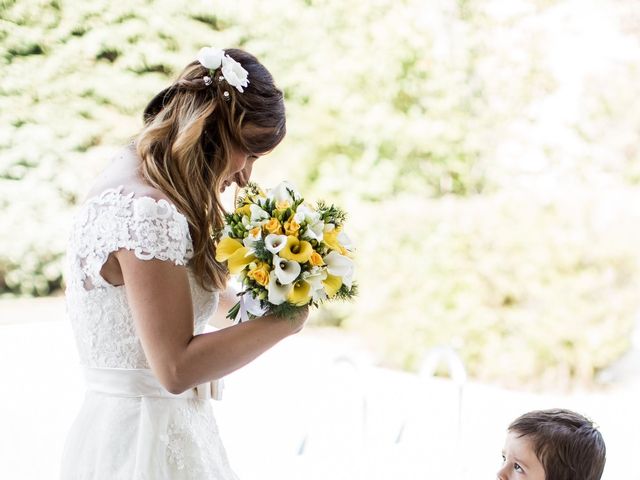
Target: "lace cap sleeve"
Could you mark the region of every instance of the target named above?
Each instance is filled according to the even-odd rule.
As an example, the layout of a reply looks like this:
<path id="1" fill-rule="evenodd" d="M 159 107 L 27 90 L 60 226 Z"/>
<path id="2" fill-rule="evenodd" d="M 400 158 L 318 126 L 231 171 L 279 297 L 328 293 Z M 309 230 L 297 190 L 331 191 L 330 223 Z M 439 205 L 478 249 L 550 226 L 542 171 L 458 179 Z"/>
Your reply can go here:
<path id="1" fill-rule="evenodd" d="M 70 241 L 70 257 L 75 258 L 77 270 L 84 287 L 110 285 L 100 276 L 100 271 L 109 254 L 121 248 L 132 250 L 137 258 L 144 260 L 157 259 L 170 261 L 178 265 L 185 265 L 193 255 L 192 243 L 186 218 L 179 212 L 174 205 L 163 199 L 158 200 L 145 196 L 135 198 L 133 192 L 125 195 L 121 193 L 122 187 L 107 191 L 83 205 L 73 229 Z"/>
<path id="2" fill-rule="evenodd" d="M 175 207 L 164 199 L 156 200 L 149 197 L 132 198 L 128 230 L 122 245 L 123 247 L 133 250 L 136 256 L 144 261 L 153 258 L 172 261 L 177 265 L 185 265 L 193 253 L 191 247 L 187 221 L 183 215 L 178 212 Z"/>

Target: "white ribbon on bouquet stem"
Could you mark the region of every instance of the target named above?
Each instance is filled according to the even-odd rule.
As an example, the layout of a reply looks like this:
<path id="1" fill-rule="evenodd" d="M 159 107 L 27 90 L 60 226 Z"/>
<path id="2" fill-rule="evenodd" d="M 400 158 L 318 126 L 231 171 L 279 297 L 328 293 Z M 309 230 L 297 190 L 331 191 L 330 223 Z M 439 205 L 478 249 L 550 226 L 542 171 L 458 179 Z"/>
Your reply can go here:
<path id="1" fill-rule="evenodd" d="M 252 296 L 251 292 L 241 292 L 238 294 L 239 298 L 239 308 L 234 321 L 235 324 L 248 321 L 250 313 L 256 316 L 261 316 L 266 313 L 266 309 L 262 307 L 259 300 Z"/>

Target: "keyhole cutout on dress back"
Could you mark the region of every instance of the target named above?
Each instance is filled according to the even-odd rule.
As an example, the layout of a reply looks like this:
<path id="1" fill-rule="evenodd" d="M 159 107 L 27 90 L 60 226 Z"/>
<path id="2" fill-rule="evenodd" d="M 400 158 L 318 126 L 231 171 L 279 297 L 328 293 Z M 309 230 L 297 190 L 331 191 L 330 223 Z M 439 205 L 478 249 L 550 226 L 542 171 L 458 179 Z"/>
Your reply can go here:
<path id="1" fill-rule="evenodd" d="M 108 257 L 106 262 L 103 265 L 100 271 L 100 274 L 105 281 L 113 286 L 120 286 L 124 285 L 124 279 L 122 273 L 121 268 L 118 261 L 116 257 L 111 253 Z"/>

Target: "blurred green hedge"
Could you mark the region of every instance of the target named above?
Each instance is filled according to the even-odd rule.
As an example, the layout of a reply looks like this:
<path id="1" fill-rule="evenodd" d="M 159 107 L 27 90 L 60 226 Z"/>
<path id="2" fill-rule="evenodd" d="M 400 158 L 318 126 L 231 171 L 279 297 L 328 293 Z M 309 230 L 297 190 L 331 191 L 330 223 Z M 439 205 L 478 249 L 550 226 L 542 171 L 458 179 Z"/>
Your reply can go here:
<path id="1" fill-rule="evenodd" d="M 595 26 L 587 21 L 593 11 L 571 11 L 571 2 L 560 0 L 489 1 L 289 0 L 231 2 L 155 1 L 0 1 L 0 295 L 47 295 L 63 289 L 63 257 L 71 213 L 106 160 L 139 127 L 142 108 L 204 45 L 243 47 L 263 60 L 286 95 L 289 134 L 282 146 L 257 166 L 261 178 L 294 180 L 309 197 L 335 199 L 349 209 L 358 252 L 362 296 L 353 306 L 331 307 L 318 316 L 370 334 L 389 364 L 415 370 L 426 347 L 445 342 L 459 349 L 474 376 L 506 382 L 586 383 L 625 352 L 638 302 L 629 289 L 639 278 L 631 240 L 638 238 L 629 207 L 635 197 L 617 198 L 607 211 L 618 222 L 604 229 L 592 225 L 600 203 L 592 194 L 602 186 L 623 191 L 637 183 L 639 113 L 637 31 L 617 27 L 615 13 Z M 604 2 L 601 7 L 622 14 L 620 2 Z"/>
<path id="2" fill-rule="evenodd" d="M 359 217 L 352 220 L 355 235 L 359 242 L 358 277 L 365 301 L 336 309 L 335 315 L 343 318 L 343 325 L 364 333 L 387 365 L 418 371 L 429 347 L 448 345 L 457 349 L 473 378 L 517 385 L 568 387 L 593 384 L 596 375 L 629 348 L 630 335 L 638 314 L 637 282 L 639 277 L 637 247 L 640 236 L 640 208 L 636 191 L 620 191 L 605 199 L 595 193 L 571 191 L 543 197 L 518 193 L 502 193 L 469 199 L 451 198 L 436 200 L 405 198 L 359 210 Z"/>

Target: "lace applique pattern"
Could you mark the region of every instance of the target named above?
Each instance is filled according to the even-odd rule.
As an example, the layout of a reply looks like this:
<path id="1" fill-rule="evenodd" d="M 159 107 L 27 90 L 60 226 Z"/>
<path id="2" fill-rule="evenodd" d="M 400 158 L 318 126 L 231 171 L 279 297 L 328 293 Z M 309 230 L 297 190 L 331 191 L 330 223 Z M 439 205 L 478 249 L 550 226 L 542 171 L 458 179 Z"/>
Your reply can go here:
<path id="1" fill-rule="evenodd" d="M 166 445 L 166 457 L 169 464 L 179 472 L 188 474 L 190 478 L 224 478 L 227 473 L 231 471 L 226 453 L 219 439 L 218 427 L 208 402 L 193 399 L 189 399 L 179 406 L 175 412 L 172 420 L 167 429 L 166 433 L 161 435 L 160 440 Z"/>

